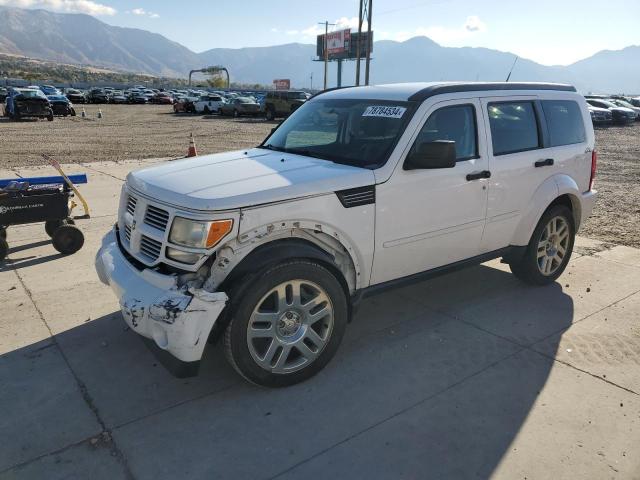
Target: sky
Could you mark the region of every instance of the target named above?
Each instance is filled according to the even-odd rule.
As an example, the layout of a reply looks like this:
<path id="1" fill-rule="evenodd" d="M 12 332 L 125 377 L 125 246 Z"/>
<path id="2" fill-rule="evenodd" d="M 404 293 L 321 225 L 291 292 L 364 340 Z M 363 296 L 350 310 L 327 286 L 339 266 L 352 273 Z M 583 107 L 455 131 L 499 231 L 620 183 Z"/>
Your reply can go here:
<path id="1" fill-rule="evenodd" d="M 545 65 L 567 65 L 604 49 L 614 50 L 640 44 L 640 0 L 608 0 L 605 4 L 600 0 L 448 0 L 375 0 L 372 24 L 375 40 L 403 41 L 415 36 L 427 36 L 443 46 L 459 47 L 463 46 L 482 47 L 511 52 Z M 42 8 L 53 11 L 72 13 L 88 13 L 111 25 L 139 28 L 159 33 L 198 52 L 218 47 L 234 48 L 275 45 L 294 42 L 315 43 L 315 36 L 325 28 L 317 23 L 327 21 L 337 25 L 332 29 L 357 28 L 358 0 L 236 0 L 232 2 L 217 0 L 184 0 L 180 2 L 160 0 L 0 0 L 0 4 L 28 8 Z"/>

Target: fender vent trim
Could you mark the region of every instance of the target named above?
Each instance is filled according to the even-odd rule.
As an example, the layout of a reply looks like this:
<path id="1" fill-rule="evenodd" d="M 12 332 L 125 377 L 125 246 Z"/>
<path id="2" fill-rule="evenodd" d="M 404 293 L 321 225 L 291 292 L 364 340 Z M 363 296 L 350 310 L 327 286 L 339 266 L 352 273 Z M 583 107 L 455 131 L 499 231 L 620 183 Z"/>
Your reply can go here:
<path id="1" fill-rule="evenodd" d="M 338 191 L 336 193 L 337 197 L 345 208 L 351 208 L 375 203 L 375 185 L 362 187 Z"/>

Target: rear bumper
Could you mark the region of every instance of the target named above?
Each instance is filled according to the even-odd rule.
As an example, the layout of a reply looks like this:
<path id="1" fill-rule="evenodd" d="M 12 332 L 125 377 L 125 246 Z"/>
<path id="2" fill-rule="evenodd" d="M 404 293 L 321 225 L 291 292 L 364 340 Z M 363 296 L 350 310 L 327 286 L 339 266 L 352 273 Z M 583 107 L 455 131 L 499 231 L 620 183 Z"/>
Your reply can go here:
<path id="1" fill-rule="evenodd" d="M 580 225 L 583 225 L 586 219 L 590 216 L 592 212 L 597 199 L 598 193 L 596 190 L 591 190 L 586 192 L 581 195 L 581 214 Z"/>
<path id="2" fill-rule="evenodd" d="M 104 237 L 102 246 L 96 256 L 96 270 L 101 281 L 112 288 L 119 301 L 124 320 L 131 329 L 144 337 L 155 352 L 162 363 L 178 376 L 190 376 L 196 374 L 210 331 L 227 303 L 227 295 L 222 292 L 209 292 L 202 290 L 187 291 L 177 286 L 175 277 L 161 274 L 150 269 L 138 270 L 125 256 L 121 249 L 114 229 Z"/>

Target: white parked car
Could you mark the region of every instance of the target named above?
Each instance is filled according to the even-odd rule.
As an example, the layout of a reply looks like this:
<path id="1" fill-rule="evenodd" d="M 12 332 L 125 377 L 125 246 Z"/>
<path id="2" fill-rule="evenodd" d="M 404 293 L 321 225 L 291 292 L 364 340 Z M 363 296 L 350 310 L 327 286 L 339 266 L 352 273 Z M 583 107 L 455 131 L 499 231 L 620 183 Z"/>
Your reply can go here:
<path id="1" fill-rule="evenodd" d="M 219 113 L 221 106 L 225 103 L 223 98 L 220 95 L 205 95 L 201 96 L 198 100 L 194 102 L 195 111 L 198 113 L 210 114 L 211 113 Z"/>
<path id="2" fill-rule="evenodd" d="M 266 386 L 283 386 L 303 381 L 322 369 L 334 355 L 359 300 L 374 293 L 494 258 L 503 258 L 517 277 L 534 286 L 554 282 L 566 267 L 572 252 L 576 232 L 591 212 L 597 195 L 593 188 L 596 165 L 593 130 L 586 102 L 570 85 L 507 83 L 434 83 L 345 88 L 316 95 L 298 109 L 257 148 L 176 161 L 129 173 L 122 191 L 117 225 L 104 239 L 96 260 L 98 275 L 119 297 L 125 322 L 140 334 L 171 370 L 180 376 L 195 374 L 206 344 L 221 337 L 229 362 L 249 381 Z"/>

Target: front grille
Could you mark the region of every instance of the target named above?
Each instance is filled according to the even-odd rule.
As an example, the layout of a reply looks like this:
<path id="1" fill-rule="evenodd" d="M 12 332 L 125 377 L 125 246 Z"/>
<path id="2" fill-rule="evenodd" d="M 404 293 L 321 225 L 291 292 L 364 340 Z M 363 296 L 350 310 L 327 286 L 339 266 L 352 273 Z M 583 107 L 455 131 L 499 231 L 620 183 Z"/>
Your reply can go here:
<path id="1" fill-rule="evenodd" d="M 160 230 L 165 231 L 168 223 L 169 216 L 168 212 L 159 208 L 149 205 L 145 214 L 144 223 Z"/>
<path id="2" fill-rule="evenodd" d="M 125 225 L 124 230 L 125 238 L 129 243 L 131 239 L 131 228 L 129 225 Z"/>
<path id="3" fill-rule="evenodd" d="M 129 194 L 126 207 L 127 212 L 131 214 L 132 215 L 134 215 L 135 210 L 137 203 L 137 199 Z"/>
<path id="4" fill-rule="evenodd" d="M 375 203 L 375 186 L 369 186 L 365 187 L 355 188 L 336 192 L 339 200 L 345 208 L 350 208 Z"/>
<path id="5" fill-rule="evenodd" d="M 157 260 L 160 255 L 162 248 L 162 243 L 143 235 L 141 239 L 140 248 L 140 253 L 151 261 Z"/>

